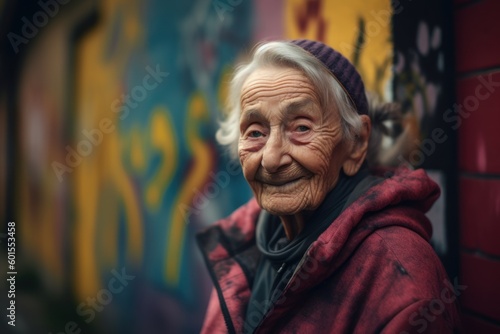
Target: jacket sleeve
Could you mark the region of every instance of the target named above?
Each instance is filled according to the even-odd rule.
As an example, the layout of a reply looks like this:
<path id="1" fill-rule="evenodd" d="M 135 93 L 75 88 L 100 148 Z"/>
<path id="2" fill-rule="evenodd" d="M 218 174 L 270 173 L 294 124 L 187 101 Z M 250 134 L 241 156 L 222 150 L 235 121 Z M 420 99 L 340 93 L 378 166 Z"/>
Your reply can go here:
<path id="1" fill-rule="evenodd" d="M 405 334 L 414 333 L 418 334 L 425 333 L 463 333 L 459 328 L 454 328 L 454 324 L 458 324 L 457 319 L 451 319 L 455 316 L 452 309 L 450 313 L 450 306 L 453 307 L 453 305 L 447 305 L 442 301 L 438 299 L 432 300 L 420 300 L 408 306 L 395 315 L 383 329 L 381 333 L 392 333 Z"/>
<path id="2" fill-rule="evenodd" d="M 221 311 L 220 306 L 219 298 L 217 292 L 215 288 L 213 288 L 209 301 L 203 324 L 200 334 L 227 333 L 227 329 L 223 315 Z"/>

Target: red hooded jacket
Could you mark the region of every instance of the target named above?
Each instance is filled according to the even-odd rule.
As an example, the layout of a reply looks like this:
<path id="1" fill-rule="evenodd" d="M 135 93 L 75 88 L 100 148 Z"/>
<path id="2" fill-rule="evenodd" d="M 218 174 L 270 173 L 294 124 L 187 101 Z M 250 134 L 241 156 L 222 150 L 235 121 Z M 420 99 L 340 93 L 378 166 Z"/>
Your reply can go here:
<path id="1" fill-rule="evenodd" d="M 370 188 L 343 211 L 308 249 L 281 295 L 272 305 L 255 332 L 260 333 L 444 333 L 461 332 L 456 300 L 464 287 L 448 280 L 446 273 L 439 259 L 429 243 L 432 231 L 430 223 L 424 214 L 439 196 L 439 187 L 421 170 L 414 171 L 400 170 L 392 177 Z M 198 236 L 198 241 L 203 253 L 215 286 L 208 307 L 201 333 L 246 333 L 250 327 L 246 322 L 253 320 L 251 314 L 246 320 L 246 309 L 250 298 L 253 279 L 260 255 L 255 243 L 255 227 L 260 211 L 257 201 L 253 199 L 227 218 L 219 221 Z"/>

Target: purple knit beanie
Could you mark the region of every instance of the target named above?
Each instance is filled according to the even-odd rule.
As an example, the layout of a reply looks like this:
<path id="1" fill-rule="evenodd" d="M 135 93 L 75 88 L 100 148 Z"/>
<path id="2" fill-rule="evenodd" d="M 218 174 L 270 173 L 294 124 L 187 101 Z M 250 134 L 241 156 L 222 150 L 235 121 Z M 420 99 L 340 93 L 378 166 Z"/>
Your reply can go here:
<path id="1" fill-rule="evenodd" d="M 296 45 L 307 51 L 324 64 L 330 71 L 343 88 L 360 115 L 364 114 L 368 114 L 368 104 L 362 79 L 358 72 L 348 59 L 343 56 L 343 55 L 327 45 L 321 42 L 303 39 L 290 41 L 291 43 Z"/>

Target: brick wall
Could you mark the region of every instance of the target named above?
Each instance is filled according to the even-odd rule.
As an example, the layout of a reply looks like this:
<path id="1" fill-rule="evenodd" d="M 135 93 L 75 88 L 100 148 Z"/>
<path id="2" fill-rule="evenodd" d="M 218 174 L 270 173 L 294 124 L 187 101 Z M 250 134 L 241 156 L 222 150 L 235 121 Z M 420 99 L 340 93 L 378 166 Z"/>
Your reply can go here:
<path id="1" fill-rule="evenodd" d="M 457 113 L 452 125 L 458 130 L 458 142 L 460 179 L 459 184 L 460 250 L 460 283 L 467 286 L 461 297 L 464 325 L 467 333 L 500 333 L 500 0 L 455 0 L 455 46 L 457 81 Z"/>

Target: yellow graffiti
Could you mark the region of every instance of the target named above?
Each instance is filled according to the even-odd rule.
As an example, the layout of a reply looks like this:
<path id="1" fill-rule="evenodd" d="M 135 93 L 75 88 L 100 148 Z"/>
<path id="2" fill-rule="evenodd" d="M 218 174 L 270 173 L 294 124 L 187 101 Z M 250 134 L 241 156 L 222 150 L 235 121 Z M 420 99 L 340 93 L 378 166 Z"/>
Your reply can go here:
<path id="1" fill-rule="evenodd" d="M 344 1 L 340 0 L 320 0 L 316 1 L 288 0 L 285 3 L 285 37 L 290 39 L 299 38 L 318 39 L 321 35 L 324 42 L 330 45 L 339 51 L 352 61 L 357 57 L 357 67 L 362 76 L 368 90 L 377 92 L 383 96 L 390 95 L 390 83 L 392 76 L 390 65 L 392 60 L 393 48 L 391 34 L 391 21 L 392 9 L 390 0 L 375 0 L 371 1 L 357 0 Z M 360 18 L 364 21 L 365 29 L 363 35 L 364 43 L 362 48 L 357 48 L 356 44 L 360 35 Z"/>
<path id="2" fill-rule="evenodd" d="M 118 256 L 118 240 L 119 217 L 118 213 L 121 207 L 125 209 L 126 237 L 126 263 L 139 265 L 142 259 L 143 241 L 142 218 L 140 212 L 139 200 L 129 177 L 123 166 L 120 154 L 121 150 L 119 134 L 115 131 L 105 137 L 93 156 L 87 157 L 75 171 L 76 187 L 77 194 L 76 198 L 75 247 L 76 264 L 75 279 L 82 295 L 91 295 L 96 293 L 100 284 L 98 269 L 98 260 L 101 260 L 112 268 L 117 266 Z M 102 248 L 105 252 L 101 254 L 96 251 Z M 98 231 L 104 233 L 104 237 L 98 234 Z M 98 204 L 102 210 L 98 211 Z"/>
<path id="3" fill-rule="evenodd" d="M 203 126 L 203 122 L 207 122 L 209 116 L 206 102 L 201 93 L 197 92 L 190 100 L 187 115 L 185 127 L 186 141 L 193 158 L 192 168 L 183 184 L 180 192 L 176 199 L 173 209 L 170 224 L 170 229 L 167 234 L 167 255 L 165 271 L 165 276 L 167 283 L 174 286 L 178 284 L 180 273 L 180 268 L 182 261 L 182 249 L 184 242 L 184 236 L 186 228 L 185 212 L 182 208 L 190 207 L 194 196 L 195 190 L 200 188 L 206 180 L 209 172 L 213 167 L 213 158 L 211 154 L 210 147 L 199 135 L 199 128 Z"/>
<path id="4" fill-rule="evenodd" d="M 158 209 L 165 189 L 173 176 L 176 168 L 177 144 L 175 133 L 168 118 L 167 118 L 169 114 L 167 109 L 163 107 L 157 107 L 152 111 L 151 126 L 151 144 L 161 152 L 162 161 L 155 175 L 149 183 L 146 192 L 146 202 L 151 209 Z"/>
<path id="5" fill-rule="evenodd" d="M 127 264 L 140 265 L 143 249 L 143 233 L 140 201 L 123 163 L 121 141 L 118 129 L 121 119 L 111 110 L 112 101 L 122 94 L 122 75 L 128 63 L 128 58 L 133 49 L 141 45 L 143 31 L 136 11 L 140 1 L 107 0 L 100 3 L 100 10 L 103 18 L 97 26 L 86 34 L 77 47 L 78 61 L 75 76 L 77 80 L 75 120 L 78 129 L 97 129 L 100 121 L 106 118 L 110 119 L 114 127 L 112 132 L 104 135 L 102 143 L 94 146 L 91 154 L 83 158 L 72 174 L 75 206 L 72 244 L 74 257 L 73 262 L 73 285 L 78 299 L 84 300 L 89 296 L 95 295 L 101 286 L 100 271 L 103 265 L 108 271 L 118 265 L 119 212 L 123 207 L 126 235 L 125 248 Z M 112 18 L 120 12 L 123 18 L 122 34 L 115 36 L 114 49 L 110 51 L 111 61 L 103 56 L 104 46 L 110 44 L 108 38 L 116 21 Z M 135 156 L 134 163 L 141 165 L 141 157 Z M 76 140 L 80 139 L 78 131 Z"/>
<path id="6" fill-rule="evenodd" d="M 142 217 L 140 211 L 140 199 L 135 191 L 129 176 L 121 161 L 120 152 L 122 152 L 120 145 L 120 139 L 117 135 L 111 137 L 109 143 L 110 145 L 109 156 L 112 163 L 105 178 L 111 179 L 116 190 L 122 197 L 123 202 L 122 204 L 125 211 L 127 223 L 127 249 L 131 250 L 127 258 L 132 263 L 139 264 L 142 258 L 143 244 L 143 226 Z M 116 238 L 118 235 L 118 230 L 116 230 Z"/>
<path id="7" fill-rule="evenodd" d="M 73 228 L 74 262 L 73 281 L 78 297 L 83 299 L 94 294 L 99 290 L 100 282 L 96 261 L 97 257 L 95 244 L 96 230 L 96 219 L 100 180 L 103 179 L 103 170 L 99 168 L 98 155 L 102 154 L 104 146 L 93 147 L 93 152 L 78 164 L 72 174 L 74 190 L 75 219 Z M 96 69 L 91 60 L 100 54 L 100 37 L 95 30 L 88 35 L 83 43 L 81 60 L 76 70 L 75 76 L 81 83 L 76 93 L 76 99 L 79 103 L 76 110 L 76 122 L 79 128 L 95 127 L 100 115 L 99 111 L 109 110 L 103 97 L 110 94 L 111 85 L 110 78 L 113 74 L 111 69 L 101 65 Z M 93 67 L 92 71 L 84 70 Z M 102 89 L 99 95 L 95 93 Z"/>
<path id="8" fill-rule="evenodd" d="M 227 112 L 228 107 L 227 109 L 226 103 L 229 92 L 229 83 L 231 79 L 232 69 L 230 66 L 224 66 L 221 72 L 221 77 L 218 91 L 217 96 L 217 100 L 220 111 L 221 109 L 223 112 Z"/>

